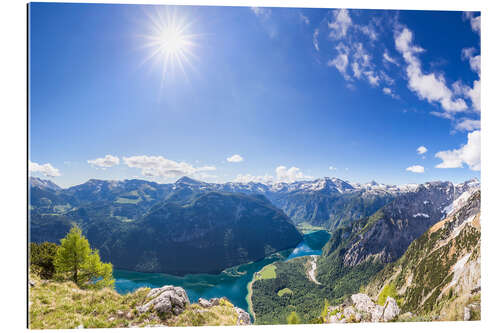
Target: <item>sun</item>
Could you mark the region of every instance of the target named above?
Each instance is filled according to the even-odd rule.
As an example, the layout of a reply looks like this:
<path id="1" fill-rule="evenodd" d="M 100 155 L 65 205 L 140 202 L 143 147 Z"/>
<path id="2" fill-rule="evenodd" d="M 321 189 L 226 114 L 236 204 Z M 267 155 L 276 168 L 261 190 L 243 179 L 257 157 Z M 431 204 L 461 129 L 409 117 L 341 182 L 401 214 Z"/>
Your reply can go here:
<path id="1" fill-rule="evenodd" d="M 149 30 L 147 34 L 143 36 L 146 41 L 144 46 L 149 50 L 148 55 L 145 61 L 152 61 L 160 65 L 162 73 L 162 83 L 168 75 L 173 76 L 179 69 L 185 76 L 187 66 L 193 67 L 192 62 L 195 57 L 194 50 L 197 45 L 195 41 L 199 35 L 194 34 L 190 32 L 191 23 L 174 11 L 162 10 L 164 11 L 156 11 L 153 15 L 149 15 Z"/>

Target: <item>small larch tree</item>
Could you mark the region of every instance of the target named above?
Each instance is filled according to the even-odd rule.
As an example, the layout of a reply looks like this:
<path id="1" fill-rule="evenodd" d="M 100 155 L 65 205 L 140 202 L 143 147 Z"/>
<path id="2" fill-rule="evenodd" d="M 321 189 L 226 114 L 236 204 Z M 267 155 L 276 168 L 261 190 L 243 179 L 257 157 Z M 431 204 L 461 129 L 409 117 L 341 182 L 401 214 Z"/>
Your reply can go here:
<path id="1" fill-rule="evenodd" d="M 327 299 L 324 300 L 324 305 L 323 309 L 321 313 L 321 318 L 323 323 L 324 323 L 328 322 L 329 308 L 329 303 Z"/>
<path id="2" fill-rule="evenodd" d="M 290 324 L 300 324 L 301 322 L 300 318 L 296 312 L 294 310 L 287 318 L 287 323 Z"/>
<path id="3" fill-rule="evenodd" d="M 54 265 L 57 273 L 61 276 L 68 278 L 81 287 L 100 288 L 113 286 L 114 282 L 112 274 L 112 264 L 101 262 L 98 250 L 91 249 L 88 240 L 82 234 L 81 229 L 74 225 L 65 238 L 61 239 L 61 244 L 58 248 L 54 261 Z"/>

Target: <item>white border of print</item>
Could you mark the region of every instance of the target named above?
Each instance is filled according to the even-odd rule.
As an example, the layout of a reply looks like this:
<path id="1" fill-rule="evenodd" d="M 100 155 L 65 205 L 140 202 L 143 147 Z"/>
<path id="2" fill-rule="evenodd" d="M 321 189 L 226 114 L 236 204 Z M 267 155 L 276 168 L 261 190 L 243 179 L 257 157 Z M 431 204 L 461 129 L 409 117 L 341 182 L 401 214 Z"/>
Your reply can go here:
<path id="1" fill-rule="evenodd" d="M 500 184 L 498 175 L 500 132 L 498 93 L 499 66 L 497 61 L 500 57 L 496 34 L 500 29 L 499 2 L 483 0 L 440 0 L 399 1 L 395 0 L 337 0 L 333 1 L 317 0 L 226 0 L 142 1 L 138 0 L 72 1 L 54 1 L 55 2 L 132 3 L 201 5 L 261 6 L 396 9 L 457 10 L 482 11 L 481 19 L 482 49 L 482 169 L 481 173 L 482 189 L 482 289 L 482 321 L 476 322 L 401 323 L 377 324 L 323 325 L 236 327 L 169 328 L 176 332 L 247 332 L 284 330 L 295 332 L 312 329 L 318 332 L 367 332 L 400 332 L 452 330 L 456 332 L 475 330 L 493 331 L 493 327 L 498 326 L 498 285 L 499 267 L 498 262 L 500 226 L 499 208 L 496 204 Z M 2 188 L 0 192 L 2 237 L 0 241 L 2 274 L 1 281 L 3 292 L 0 304 L 1 326 L 7 332 L 26 331 L 26 150 L 27 144 L 26 131 L 26 2 L 16 0 L 3 0 L 1 9 L 2 73 L 1 84 L 2 98 L 0 135 L 2 144 L 1 159 Z M 114 329 L 118 332 L 144 332 L 144 329 Z M 58 332 L 67 330 L 46 330 Z"/>

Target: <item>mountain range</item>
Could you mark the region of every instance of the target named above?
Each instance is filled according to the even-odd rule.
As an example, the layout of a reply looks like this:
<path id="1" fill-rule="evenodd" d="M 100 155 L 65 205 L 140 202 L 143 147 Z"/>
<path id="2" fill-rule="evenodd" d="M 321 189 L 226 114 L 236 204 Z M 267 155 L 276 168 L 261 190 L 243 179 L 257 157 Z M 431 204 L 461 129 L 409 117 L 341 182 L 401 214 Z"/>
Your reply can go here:
<path id="1" fill-rule="evenodd" d="M 32 241 L 57 241 L 63 237 L 74 221 L 79 225 L 92 243 L 100 250 L 103 258 L 115 263 L 116 267 L 144 271 L 159 271 L 180 274 L 199 272 L 215 272 L 236 264 L 258 259 L 275 251 L 292 247 L 302 239 L 295 227 L 303 224 L 327 228 L 333 233 L 325 247 L 323 256 L 318 262 L 318 279 L 330 279 L 334 262 L 350 268 L 375 259 L 381 263 L 391 262 L 401 256 L 411 242 L 442 217 L 456 199 L 480 185 L 475 179 L 457 185 L 442 181 L 396 186 L 375 183 L 357 184 L 330 177 L 291 183 L 205 183 L 184 176 L 174 183 L 164 184 L 135 179 L 120 181 L 90 180 L 83 184 L 64 189 L 47 180 L 30 177 L 30 236 Z M 196 248 L 200 249 L 202 260 L 196 260 L 191 269 L 183 266 L 188 259 L 197 256 Z M 267 234 L 259 237 L 252 228 L 258 227 Z M 175 247 L 182 254 L 178 257 L 169 256 Z M 134 255 L 124 255 L 129 249 L 134 249 Z M 242 235 L 248 235 L 248 242 Z"/>
<path id="2" fill-rule="evenodd" d="M 286 318 L 291 306 L 300 311 L 300 315 L 310 320 L 319 314 L 325 298 L 337 305 L 346 297 L 356 293 L 383 269 L 403 256 L 408 247 L 438 222 L 460 211 L 470 198 L 476 198 L 481 184 L 475 179 L 459 184 L 441 181 L 430 182 L 414 186 L 409 186 L 394 195 L 394 199 L 369 216 L 346 223 L 334 229 L 330 239 L 323 248 L 322 255 L 317 259 L 316 282 L 303 273 L 295 274 L 296 270 L 304 270 L 303 266 L 309 267 L 310 263 L 292 260 L 276 265 L 276 279 L 260 280 L 253 285 L 253 301 L 256 305 L 254 309 L 257 318 L 261 318 L 259 323 L 266 324 L 275 323 L 276 318 Z M 287 288 L 293 291 L 285 302 L 276 292 L 277 288 Z M 427 252 L 419 251 L 414 254 L 415 258 L 425 258 Z M 432 269 L 432 261 L 425 261 L 427 272 Z M 405 269 L 410 269 L 415 265 L 411 262 L 402 264 Z M 426 281 L 414 280 L 414 285 L 418 287 Z M 473 243 L 477 245 L 479 233 L 475 233 Z M 450 260 L 447 265 L 451 265 L 455 262 Z M 293 273 L 293 279 L 288 278 Z M 425 289 L 428 294 L 431 289 Z M 377 293 L 382 291 L 377 289 Z"/>

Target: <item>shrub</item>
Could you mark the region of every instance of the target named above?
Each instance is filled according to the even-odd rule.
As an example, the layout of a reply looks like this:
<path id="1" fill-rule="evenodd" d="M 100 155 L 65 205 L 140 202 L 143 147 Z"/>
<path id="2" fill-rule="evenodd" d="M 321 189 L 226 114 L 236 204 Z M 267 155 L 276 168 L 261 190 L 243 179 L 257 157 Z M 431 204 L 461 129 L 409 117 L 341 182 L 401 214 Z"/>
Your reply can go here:
<path id="1" fill-rule="evenodd" d="M 298 315 L 294 310 L 287 318 L 287 323 L 290 324 L 299 324 L 301 323 L 300 319 Z"/>
<path id="2" fill-rule="evenodd" d="M 54 243 L 46 242 L 38 244 L 31 242 L 29 249 L 29 254 L 30 270 L 38 274 L 41 278 L 46 279 L 51 279 L 55 272 L 54 260 L 58 247 L 58 245 Z"/>

